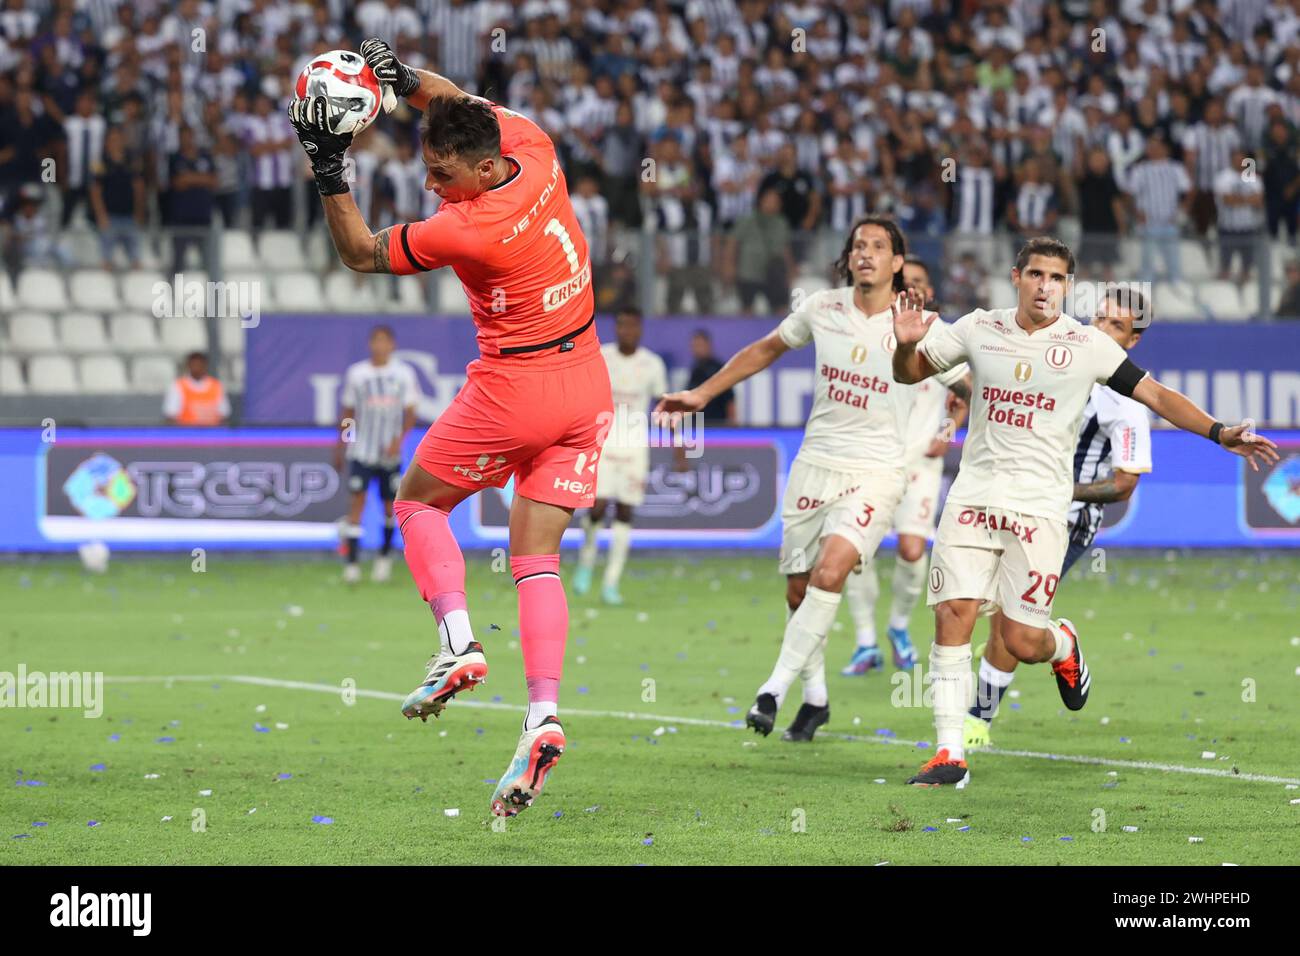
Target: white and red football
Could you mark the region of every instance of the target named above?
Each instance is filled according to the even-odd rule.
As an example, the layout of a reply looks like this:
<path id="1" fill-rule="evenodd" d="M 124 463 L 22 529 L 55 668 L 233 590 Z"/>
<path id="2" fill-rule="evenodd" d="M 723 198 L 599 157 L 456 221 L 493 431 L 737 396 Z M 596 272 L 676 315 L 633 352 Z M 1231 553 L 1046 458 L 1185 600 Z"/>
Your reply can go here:
<path id="1" fill-rule="evenodd" d="M 343 134 L 361 132 L 373 122 L 380 110 L 382 99 L 381 86 L 370 67 L 361 55 L 345 50 L 335 50 L 313 57 L 299 75 L 295 87 L 295 95 L 300 99 L 315 96 L 325 97 L 330 105 L 329 119 L 332 132 Z"/>

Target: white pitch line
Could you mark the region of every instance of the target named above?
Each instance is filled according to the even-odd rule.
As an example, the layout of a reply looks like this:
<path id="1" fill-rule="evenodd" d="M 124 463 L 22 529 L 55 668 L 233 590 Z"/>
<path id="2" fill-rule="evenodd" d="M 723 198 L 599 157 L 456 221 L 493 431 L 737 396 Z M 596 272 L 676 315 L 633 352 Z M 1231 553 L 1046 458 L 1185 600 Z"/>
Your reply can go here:
<path id="1" fill-rule="evenodd" d="M 1179 773 L 1275 784 L 1300 784 L 1300 778 L 1234 772 L 1222 769 L 1078 755 L 1070 755 L 1030 751 L 989 748 L 977 751 L 981 755 L 1015 757 L 1077 764 Z M 328 693 L 342 696 L 343 686 L 246 675 L 106 676 L 105 683 L 157 683 L 221 681 L 247 685 Z M 738 730 L 736 723 L 717 720 L 637 712 L 577 709 L 565 707 L 565 712 L 580 717 L 609 718 L 652 721 L 663 724 L 676 724 Z M 896 738 L 824 732 L 824 736 L 842 740 L 914 747 L 917 742 Z M 455 709 L 475 708 L 489 710 L 525 712 L 526 706 L 468 699 L 457 697 Z M 391 692 L 357 688 L 349 690 L 355 697 L 402 702 L 406 695 Z"/>

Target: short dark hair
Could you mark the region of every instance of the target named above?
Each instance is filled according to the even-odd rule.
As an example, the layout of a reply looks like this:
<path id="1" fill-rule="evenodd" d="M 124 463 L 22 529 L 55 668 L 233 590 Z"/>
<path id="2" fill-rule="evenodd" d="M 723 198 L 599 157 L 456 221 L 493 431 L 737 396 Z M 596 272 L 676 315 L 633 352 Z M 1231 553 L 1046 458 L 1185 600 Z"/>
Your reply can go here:
<path id="1" fill-rule="evenodd" d="M 199 359 L 207 363 L 208 361 L 208 357 L 206 353 L 201 351 L 194 351 L 187 354 L 185 361 L 187 365 L 195 359 Z"/>
<path id="2" fill-rule="evenodd" d="M 841 253 L 834 265 L 836 274 L 842 278 L 845 283 L 852 284 L 852 272 L 849 262 L 854 236 L 859 228 L 870 225 L 878 226 L 884 229 L 890 237 L 892 251 L 894 255 L 901 255 L 906 259 L 907 253 L 906 240 L 899 226 L 893 218 L 885 215 L 869 214 L 858 219 L 849 230 Z M 893 288 L 897 293 L 905 289 L 901 267 L 893 276 Z"/>
<path id="3" fill-rule="evenodd" d="M 436 156 L 457 157 L 473 165 L 485 158 L 496 158 L 500 152 L 500 125 L 492 108 L 486 101 L 467 96 L 433 97 L 427 106 L 420 129 L 421 141 Z"/>
<path id="4" fill-rule="evenodd" d="M 373 327 L 370 332 L 369 339 L 379 334 L 385 335 L 391 340 L 395 342 L 396 339 L 394 331 L 390 326 L 382 324 Z"/>
<path id="5" fill-rule="evenodd" d="M 917 254 L 909 253 L 904 256 L 904 262 L 905 266 L 908 264 L 918 266 L 925 270 L 928 279 L 931 275 L 931 271 L 927 263 Z"/>
<path id="6" fill-rule="evenodd" d="M 1127 310 L 1134 316 L 1133 330 L 1141 335 L 1153 320 L 1152 307 L 1135 283 L 1111 283 L 1106 286 L 1105 301 Z"/>
<path id="7" fill-rule="evenodd" d="M 698 328 L 692 332 L 692 337 L 699 337 L 711 343 L 711 334 L 706 328 Z"/>
<path id="8" fill-rule="evenodd" d="M 1053 237 L 1045 236 L 1039 236 L 1027 240 L 1018 252 L 1015 266 L 1018 271 L 1023 271 L 1032 255 L 1047 256 L 1062 259 L 1068 263 L 1067 273 L 1072 275 L 1075 271 L 1075 258 L 1069 246 L 1062 241 Z"/>

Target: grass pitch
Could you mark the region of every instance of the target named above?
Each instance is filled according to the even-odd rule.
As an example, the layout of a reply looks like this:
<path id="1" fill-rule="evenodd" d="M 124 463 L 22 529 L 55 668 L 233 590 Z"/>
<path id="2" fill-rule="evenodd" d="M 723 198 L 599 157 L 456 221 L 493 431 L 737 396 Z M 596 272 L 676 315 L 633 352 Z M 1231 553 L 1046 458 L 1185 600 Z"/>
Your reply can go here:
<path id="1" fill-rule="evenodd" d="M 401 718 L 398 701 L 420 680 L 436 640 L 433 623 L 401 566 L 390 584 L 345 587 L 332 561 L 209 555 L 205 573 L 192 573 L 190 556 L 116 560 L 106 576 L 92 578 L 67 559 L 0 564 L 0 671 L 104 671 L 104 716 L 93 720 L 72 709 L 1 708 L 0 864 L 325 864 L 408 863 L 760 864 L 1294 864 L 1300 842 L 1300 791 L 1286 786 L 1299 777 L 1300 556 L 1283 554 L 1108 553 L 1106 572 L 1077 568 L 1061 587 L 1056 609 L 1079 624 L 1094 677 L 1090 705 L 1077 716 L 1063 711 L 1046 667 L 1023 668 L 993 730 L 996 748 L 1095 761 L 1004 753 L 973 754 L 971 785 L 964 791 L 916 791 L 902 783 L 933 751 L 931 713 L 892 673 L 840 678 L 853 641 L 846 608 L 828 649 L 832 719 L 811 746 L 782 743 L 778 734 L 798 709 L 797 686 L 765 740 L 736 727 L 775 658 L 783 629 L 782 583 L 769 557 L 650 557 L 634 551 L 618 609 L 570 596 L 572 622 L 561 705 L 570 747 L 535 806 L 495 829 L 487 807 L 494 782 L 514 750 L 525 696 L 512 582 L 470 555 L 469 609 L 491 665 L 489 682 L 426 725 Z M 932 627 L 924 606 L 913 618 L 913 636 L 924 657 Z M 885 614 L 892 555 L 879 560 Z"/>

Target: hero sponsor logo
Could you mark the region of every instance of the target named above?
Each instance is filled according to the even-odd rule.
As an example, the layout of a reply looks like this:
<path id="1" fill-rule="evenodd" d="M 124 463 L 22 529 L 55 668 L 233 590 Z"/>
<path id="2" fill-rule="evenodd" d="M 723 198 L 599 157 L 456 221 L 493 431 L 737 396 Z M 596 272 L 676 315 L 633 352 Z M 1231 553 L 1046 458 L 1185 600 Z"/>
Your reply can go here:
<path id="1" fill-rule="evenodd" d="M 482 454 L 477 458 L 473 467 L 462 465 L 453 466 L 453 471 L 466 477 L 473 481 L 483 481 L 499 472 L 506 462 L 506 457 L 498 455 L 494 461 L 491 455 Z"/>
<path id="2" fill-rule="evenodd" d="M 976 528 L 983 527 L 991 531 L 1005 531 L 1013 534 L 1026 543 L 1032 543 L 1034 534 L 1038 531 L 1037 526 L 1031 527 L 1014 520 L 1008 520 L 1005 515 L 990 515 L 986 512 L 972 509 L 965 509 L 958 515 L 958 523 L 965 525 L 971 525 Z"/>
<path id="3" fill-rule="evenodd" d="M 827 382 L 826 395 L 830 400 L 858 408 L 866 408 L 869 395 L 851 390 L 855 388 L 882 394 L 887 393 L 889 389 L 889 382 L 877 376 L 869 376 L 823 364 L 820 368 L 820 375 Z M 846 387 L 836 386 L 841 383 Z"/>
<path id="4" fill-rule="evenodd" d="M 988 407 L 987 418 L 991 422 L 1033 430 L 1035 410 L 1050 412 L 1055 409 L 1055 400 L 1041 392 L 1014 391 L 994 386 L 984 386 L 981 394 Z M 1028 412 L 1005 406 L 1009 405 L 1030 408 Z"/>

